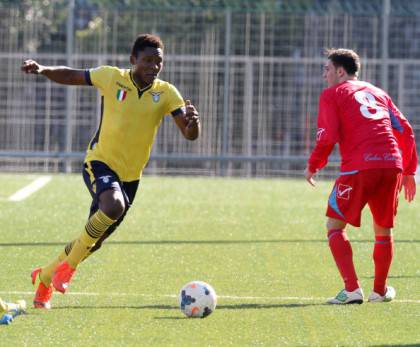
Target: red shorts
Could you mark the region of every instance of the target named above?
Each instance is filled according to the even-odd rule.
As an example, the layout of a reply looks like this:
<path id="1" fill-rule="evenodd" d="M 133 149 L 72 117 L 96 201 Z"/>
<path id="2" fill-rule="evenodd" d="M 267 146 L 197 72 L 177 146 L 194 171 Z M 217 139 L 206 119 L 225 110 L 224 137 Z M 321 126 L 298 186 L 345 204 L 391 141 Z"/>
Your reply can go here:
<path id="1" fill-rule="evenodd" d="M 394 225 L 394 220 L 397 212 L 398 198 L 402 182 L 402 174 L 400 169 L 388 169 L 371 169 L 341 174 L 337 179 L 328 201 L 328 207 L 326 215 L 329 217 L 342 220 L 356 227 L 360 227 L 361 219 L 361 213 L 366 204 L 368 204 L 375 222 L 378 225 L 385 228 L 392 228 Z"/>

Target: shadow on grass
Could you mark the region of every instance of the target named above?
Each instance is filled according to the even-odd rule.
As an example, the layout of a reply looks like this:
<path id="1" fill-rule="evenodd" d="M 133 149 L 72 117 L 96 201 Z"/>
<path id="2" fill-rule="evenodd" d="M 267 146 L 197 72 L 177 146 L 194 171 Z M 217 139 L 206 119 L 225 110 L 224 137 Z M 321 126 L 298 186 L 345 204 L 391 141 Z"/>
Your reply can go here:
<path id="1" fill-rule="evenodd" d="M 74 309 L 93 309 L 91 310 L 97 309 L 101 310 L 116 309 L 147 309 L 170 310 L 178 310 L 179 308 L 178 306 L 172 305 L 162 305 L 159 304 L 155 305 L 99 305 L 95 306 L 91 305 L 82 305 L 74 306 L 76 305 L 54 307 L 53 310 Z"/>
<path id="2" fill-rule="evenodd" d="M 418 275 L 391 275 L 386 278 L 390 279 L 407 279 L 420 278 L 420 274 Z M 359 276 L 360 278 L 369 279 L 374 279 L 374 276 Z M 420 344 L 419 345 L 420 347 Z"/>
<path id="3" fill-rule="evenodd" d="M 291 309 L 292 308 L 299 308 L 311 306 L 318 306 L 325 305 L 324 303 L 316 304 L 315 303 L 309 304 L 294 303 L 284 304 L 257 304 L 252 303 L 248 304 L 243 304 L 223 305 L 217 306 L 216 311 L 223 310 L 237 310 L 262 309 L 285 308 Z M 154 317 L 154 319 L 160 320 L 185 319 L 189 318 L 185 317 L 159 316 L 161 317 Z M 178 307 L 175 308 L 178 309 Z"/>
<path id="4" fill-rule="evenodd" d="M 326 304 L 322 303 L 290 303 L 284 304 L 280 303 L 276 304 L 269 304 L 271 303 L 264 304 L 249 303 L 245 304 L 237 304 L 223 305 L 217 306 L 217 309 L 221 309 L 221 310 L 225 309 L 229 310 L 246 309 L 261 309 L 282 308 L 299 308 L 313 306 L 322 306 Z"/>
<path id="5" fill-rule="evenodd" d="M 179 245 L 200 244 L 209 245 L 250 244 L 291 243 L 323 243 L 327 244 L 327 239 L 260 239 L 258 240 L 147 240 L 125 241 L 108 241 L 104 244 L 112 246 L 115 245 Z M 9 243 L 0 243 L 0 247 L 32 247 L 55 246 L 63 246 L 67 243 L 61 242 L 13 242 Z M 395 243 L 420 243 L 420 240 L 396 240 Z M 375 241 L 370 239 L 368 240 L 351 240 L 352 243 L 373 243 Z"/>
<path id="6" fill-rule="evenodd" d="M 221 305 L 217 306 L 216 311 L 225 310 L 254 310 L 283 308 L 291 309 L 296 308 L 300 308 L 312 306 L 325 306 L 325 303 L 305 303 L 269 304 L 271 303 L 265 304 L 250 303 L 246 304 L 229 304 Z M 111 310 L 115 309 L 120 310 L 128 309 L 143 310 L 147 309 L 158 310 L 173 310 L 178 311 L 179 307 L 175 305 L 159 305 L 119 305 L 111 306 L 113 305 L 97 306 L 68 306 L 54 307 L 54 310 L 66 310 L 71 309 L 82 310 L 86 309 L 93 310 Z M 159 320 L 180 320 L 189 319 L 185 317 L 180 313 L 180 316 L 158 316 L 153 318 Z"/>
<path id="7" fill-rule="evenodd" d="M 269 304 L 246 303 L 248 304 L 226 304 L 217 306 L 217 310 L 237 310 L 260 309 L 285 308 L 299 308 L 313 306 L 320 306 L 327 305 L 324 303 L 301 303 L 273 304 L 267 303 Z M 88 306 L 84 305 L 76 306 L 75 305 L 54 307 L 54 310 L 75 309 L 93 309 L 91 310 L 98 309 L 102 310 L 105 309 L 145 309 L 168 310 L 179 310 L 179 307 L 175 305 L 164 305 L 159 304 L 155 305 L 102 305 L 94 306 L 90 305 Z"/>

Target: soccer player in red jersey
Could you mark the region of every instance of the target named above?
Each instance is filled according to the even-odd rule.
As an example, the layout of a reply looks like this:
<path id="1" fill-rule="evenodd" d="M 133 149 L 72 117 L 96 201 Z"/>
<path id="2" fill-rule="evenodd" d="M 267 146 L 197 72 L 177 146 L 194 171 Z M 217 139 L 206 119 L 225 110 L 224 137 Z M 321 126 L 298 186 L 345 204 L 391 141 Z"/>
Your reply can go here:
<path id="1" fill-rule="evenodd" d="M 355 271 L 351 245 L 345 230 L 347 223 L 360 228 L 361 211 L 368 203 L 373 219 L 373 227 L 375 234 L 373 257 L 375 267 L 374 288 L 368 299 L 369 302 L 382 302 L 391 301 L 395 296 L 395 290 L 386 283 L 393 256 L 393 241 L 392 230 L 397 209 L 399 191 L 404 187 L 405 197 L 409 203 L 413 200 L 416 192 L 415 173 L 417 166 L 417 153 L 413 132 L 409 123 L 392 101 L 387 93 L 371 84 L 357 79 L 360 68 L 360 59 L 354 51 L 347 49 L 332 49 L 327 51 L 327 59 L 323 76 L 328 86 L 321 94 L 319 102 L 318 125 L 316 144 L 309 158 L 305 172 L 305 178 L 311 185 L 315 184 L 313 176 L 328 163 L 328 157 L 338 142 L 342 160 L 340 174 L 336 181 L 328 201 L 327 218 L 328 239 L 331 251 L 346 287 L 327 303 L 340 304 L 363 303 L 364 295 Z"/>

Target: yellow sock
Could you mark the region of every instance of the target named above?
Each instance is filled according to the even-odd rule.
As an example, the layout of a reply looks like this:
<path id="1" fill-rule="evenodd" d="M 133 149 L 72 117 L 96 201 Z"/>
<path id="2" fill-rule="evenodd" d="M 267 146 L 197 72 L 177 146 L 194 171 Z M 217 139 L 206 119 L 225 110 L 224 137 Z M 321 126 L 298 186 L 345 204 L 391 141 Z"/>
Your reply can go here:
<path id="1" fill-rule="evenodd" d="M 71 268 L 76 268 L 78 265 L 85 257 L 88 253 L 90 249 L 95 243 L 103 234 L 115 221 L 107 216 L 99 209 L 96 213 L 91 216 L 86 225 L 84 230 L 79 237 L 75 242 L 71 250 L 66 259 Z"/>
<path id="2" fill-rule="evenodd" d="M 0 298 L 0 313 L 6 313 L 8 310 L 7 304 Z M 1 319 L 1 315 L 0 317 Z"/>
<path id="3" fill-rule="evenodd" d="M 67 255 L 66 251 L 68 246 L 72 244 L 71 243 L 66 246 L 65 250 L 62 251 L 58 257 L 51 262 L 45 266 L 41 268 L 41 273 L 40 271 L 39 277 L 41 281 L 44 285 L 48 287 L 51 283 L 51 278 L 52 280 L 53 273 L 57 265 L 63 261 L 67 256 Z"/>
<path id="4" fill-rule="evenodd" d="M 82 262 L 84 261 L 92 255 L 93 253 L 91 250 L 94 245 L 93 245 L 86 254 L 82 260 Z"/>

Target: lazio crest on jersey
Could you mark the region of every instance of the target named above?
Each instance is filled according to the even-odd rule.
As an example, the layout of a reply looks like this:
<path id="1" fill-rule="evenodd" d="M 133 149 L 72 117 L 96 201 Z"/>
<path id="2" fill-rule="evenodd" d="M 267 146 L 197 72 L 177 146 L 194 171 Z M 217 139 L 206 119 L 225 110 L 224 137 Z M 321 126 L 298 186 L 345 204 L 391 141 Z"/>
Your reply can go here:
<path id="1" fill-rule="evenodd" d="M 150 93 L 152 96 L 153 101 L 156 103 L 158 103 L 160 99 L 160 95 L 164 92 L 153 92 L 151 91 Z"/>

